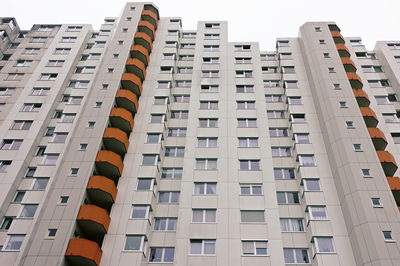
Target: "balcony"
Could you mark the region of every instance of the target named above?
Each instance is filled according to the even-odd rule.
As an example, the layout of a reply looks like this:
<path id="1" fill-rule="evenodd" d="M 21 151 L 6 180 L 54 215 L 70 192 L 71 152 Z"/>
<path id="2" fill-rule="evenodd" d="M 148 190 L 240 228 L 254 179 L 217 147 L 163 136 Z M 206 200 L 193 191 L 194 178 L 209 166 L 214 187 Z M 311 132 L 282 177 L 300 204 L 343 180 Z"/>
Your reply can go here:
<path id="1" fill-rule="evenodd" d="M 118 107 L 120 107 L 124 108 L 133 113 L 133 114 L 137 112 L 139 104 L 137 95 L 128 90 L 120 89 L 119 91 L 118 89 L 116 96 L 115 95 L 116 102 Z"/>
<path id="2" fill-rule="evenodd" d="M 121 85 L 123 89 L 126 89 L 131 91 L 137 95 L 140 96 L 142 91 L 142 82 L 140 78 L 134 74 L 130 73 L 124 73 L 121 78 Z"/>
<path id="3" fill-rule="evenodd" d="M 141 32 L 136 32 L 135 37 L 134 35 L 134 40 L 135 44 L 137 44 L 141 45 L 146 48 L 149 53 L 151 52 L 152 48 L 152 41 L 150 36 L 145 33 Z"/>
<path id="4" fill-rule="evenodd" d="M 136 58 L 140 60 L 147 66 L 149 62 L 149 53 L 147 49 L 141 45 L 136 44 L 131 46 L 130 53 L 132 58 Z"/>
<path id="5" fill-rule="evenodd" d="M 347 47 L 343 44 L 338 43 L 337 45 L 336 43 L 336 47 L 341 58 L 342 57 L 350 57 L 350 53 Z"/>
<path id="6" fill-rule="evenodd" d="M 360 89 L 353 89 L 353 92 L 359 106 L 360 107 L 368 107 L 370 105 L 370 101 L 368 96 L 366 92 L 364 90 Z"/>
<path id="7" fill-rule="evenodd" d="M 337 43 L 344 44 L 345 42 L 345 41 L 343 37 L 339 31 L 331 31 L 331 34 L 333 38 L 335 43 Z"/>
<path id="8" fill-rule="evenodd" d="M 387 180 L 390 188 L 397 204 L 397 206 L 400 206 L 400 178 L 396 177 L 387 177 Z"/>
<path id="9" fill-rule="evenodd" d="M 378 157 L 386 176 L 393 176 L 397 169 L 397 164 L 393 156 L 390 152 L 386 151 L 377 151 L 377 153 Z"/>
<path id="10" fill-rule="evenodd" d="M 352 88 L 355 89 L 361 89 L 363 86 L 363 84 L 360 77 L 355 73 L 351 72 L 348 72 L 346 73 Z"/>
<path id="11" fill-rule="evenodd" d="M 329 24 L 328 26 L 330 31 L 335 31 L 340 32 L 341 31 L 339 27 L 335 24 Z"/>
<path id="12" fill-rule="evenodd" d="M 145 79 L 146 73 L 146 67 L 144 63 L 140 60 L 135 58 L 129 58 L 126 62 L 126 68 L 127 72 L 134 74 L 139 77 L 140 77 L 142 81 Z"/>
<path id="13" fill-rule="evenodd" d="M 118 128 L 122 130 L 128 134 L 131 132 L 134 125 L 134 121 L 132 113 L 127 110 L 123 108 L 114 107 L 111 111 L 110 116 L 110 120 L 112 127 L 114 127 Z"/>
<path id="14" fill-rule="evenodd" d="M 91 176 L 88 183 L 87 188 L 87 193 L 89 198 L 92 203 L 109 211 L 111 210 L 111 207 L 115 200 L 117 193 L 117 188 L 114 181 L 106 177 L 102 176 Z"/>
<path id="15" fill-rule="evenodd" d="M 103 143 L 106 149 L 112 151 L 121 155 L 124 155 L 128 149 L 129 143 L 128 135 L 123 131 L 117 128 L 106 128 L 103 135 Z"/>
<path id="16" fill-rule="evenodd" d="M 150 36 L 152 41 L 154 41 L 155 35 L 155 27 L 150 22 L 146 21 L 140 21 L 138 24 L 138 28 L 139 32 L 143 32 Z"/>
<path id="17" fill-rule="evenodd" d="M 78 213 L 77 218 L 77 223 L 80 228 L 87 239 L 94 241 L 100 244 L 102 241 L 104 236 L 107 232 L 110 222 L 110 218 L 107 211 L 104 209 L 95 205 L 82 205 Z"/>
<path id="18" fill-rule="evenodd" d="M 83 238 L 75 238 L 70 240 L 65 254 L 66 259 L 71 265 L 90 266 L 96 266 L 100 264 L 102 253 L 101 249 L 97 243 Z"/>
<path id="19" fill-rule="evenodd" d="M 114 180 L 115 181 L 117 181 L 120 176 L 121 176 L 124 165 L 121 156 L 111 151 L 104 150 L 100 150 L 99 152 L 98 150 L 97 156 L 95 162 L 97 172 L 101 175 L 105 176 Z"/>
<path id="20" fill-rule="evenodd" d="M 141 15 L 141 19 L 150 22 L 155 28 L 155 29 L 157 28 L 158 20 L 158 18 L 156 14 L 150 10 L 143 10 L 142 14 Z"/>
<path id="21" fill-rule="evenodd" d="M 357 69 L 356 68 L 354 63 L 350 58 L 346 57 L 342 57 L 341 60 L 344 67 L 347 73 L 348 72 L 356 72 Z"/>
<path id="22" fill-rule="evenodd" d="M 373 143 L 376 150 L 383 150 L 385 149 L 387 145 L 387 141 L 383 132 L 378 128 L 368 128 L 368 131 L 372 140 Z"/>
<path id="23" fill-rule="evenodd" d="M 360 107 L 360 110 L 362 115 L 364 119 L 364 121 L 367 127 L 370 128 L 376 127 L 378 123 L 378 120 L 376 115 L 372 109 L 368 107 Z"/>

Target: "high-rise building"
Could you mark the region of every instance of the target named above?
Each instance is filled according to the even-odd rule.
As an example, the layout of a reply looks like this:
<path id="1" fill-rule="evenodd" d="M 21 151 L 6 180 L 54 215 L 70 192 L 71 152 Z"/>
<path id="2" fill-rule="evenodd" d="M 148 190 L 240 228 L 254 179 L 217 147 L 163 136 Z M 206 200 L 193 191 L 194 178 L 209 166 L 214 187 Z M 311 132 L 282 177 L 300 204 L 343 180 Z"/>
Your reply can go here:
<path id="1" fill-rule="evenodd" d="M 400 265 L 400 181 L 397 163 L 400 159 L 400 41 L 379 41 L 373 51 L 367 51 L 360 38 L 344 38 L 335 22 L 309 22 L 300 27 L 299 37 L 277 39 L 275 51 L 261 51 L 258 42 L 228 42 L 226 21 L 200 21 L 196 31 L 182 30 L 180 18 L 160 18 L 158 9 L 151 3 L 127 3 L 120 17 L 106 18 L 99 31 L 83 24 L 35 25 L 28 31 L 20 30 L 14 18 L 0 18 L 0 264 L 33 266 L 50 265 L 160 265 L 199 266 L 206 265 L 233 266 L 303 264 L 330 266 L 367 266 Z"/>

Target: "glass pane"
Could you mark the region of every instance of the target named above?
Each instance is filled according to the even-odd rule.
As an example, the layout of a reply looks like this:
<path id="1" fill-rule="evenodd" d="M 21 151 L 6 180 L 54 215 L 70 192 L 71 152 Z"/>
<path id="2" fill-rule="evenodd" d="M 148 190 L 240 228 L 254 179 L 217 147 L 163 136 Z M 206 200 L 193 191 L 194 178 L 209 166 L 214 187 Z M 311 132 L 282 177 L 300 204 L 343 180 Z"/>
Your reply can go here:
<path id="1" fill-rule="evenodd" d="M 206 241 L 205 239 L 204 244 L 204 254 L 215 254 L 215 241 L 213 240 Z"/>
<path id="2" fill-rule="evenodd" d="M 140 250 L 141 243 L 142 237 L 143 236 L 128 236 L 126 237 L 125 250 Z"/>
<path id="3" fill-rule="evenodd" d="M 193 210 L 193 222 L 203 222 L 203 210 Z"/>
<path id="4" fill-rule="evenodd" d="M 214 210 L 206 210 L 205 217 L 205 222 L 215 222 L 216 220 L 216 211 Z"/>
<path id="5" fill-rule="evenodd" d="M 200 240 L 191 240 L 190 247 L 190 253 L 193 254 L 201 254 L 202 250 L 202 241 Z"/>
<path id="6" fill-rule="evenodd" d="M 174 248 L 164 248 L 164 260 L 162 261 L 167 262 L 173 262 L 174 260 Z"/>

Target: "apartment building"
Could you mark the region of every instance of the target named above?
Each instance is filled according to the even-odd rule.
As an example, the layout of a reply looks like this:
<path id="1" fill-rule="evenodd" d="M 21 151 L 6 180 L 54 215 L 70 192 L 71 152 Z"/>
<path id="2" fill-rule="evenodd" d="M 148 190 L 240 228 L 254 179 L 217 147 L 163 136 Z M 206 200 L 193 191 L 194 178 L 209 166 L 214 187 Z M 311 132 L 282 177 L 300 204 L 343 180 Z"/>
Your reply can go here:
<path id="1" fill-rule="evenodd" d="M 257 42 L 228 42 L 227 21 L 200 21 L 196 30 L 183 30 L 181 18 L 160 18 L 158 9 L 153 3 L 127 3 L 119 17 L 106 17 L 99 31 L 83 24 L 35 25 L 28 31 L 20 30 L 15 18 L 0 18 L 0 259 L 3 265 L 216 265 L 221 266 L 280 265 L 371 266 L 400 265 L 400 181 L 397 163 L 400 159 L 400 41 L 378 41 L 373 51 L 367 51 L 359 37 L 343 37 L 336 22 L 308 22 L 300 27 L 299 37 L 276 39 L 276 51 L 262 51 Z"/>

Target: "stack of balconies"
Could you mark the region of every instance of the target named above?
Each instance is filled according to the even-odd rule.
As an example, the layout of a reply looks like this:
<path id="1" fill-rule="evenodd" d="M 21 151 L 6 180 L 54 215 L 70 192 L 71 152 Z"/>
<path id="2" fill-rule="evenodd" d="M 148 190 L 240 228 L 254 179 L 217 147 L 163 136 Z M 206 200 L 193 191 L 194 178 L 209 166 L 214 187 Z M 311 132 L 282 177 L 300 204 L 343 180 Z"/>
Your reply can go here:
<path id="1" fill-rule="evenodd" d="M 362 90 L 363 86 L 362 80 L 355 72 L 357 70 L 354 63 L 350 58 L 350 53 L 345 45 L 345 41 L 340 33 L 340 29 L 335 25 L 330 25 L 331 34 L 334 41 L 351 86 L 370 136 L 385 174 L 394 197 L 398 206 L 400 206 L 400 178 L 394 177 L 393 176 L 398 167 L 395 159 L 391 153 L 385 150 L 387 144 L 387 140 L 383 132 L 377 127 L 378 123 L 378 119 L 374 111 L 369 107 L 370 101 L 366 92 Z"/>
<path id="2" fill-rule="evenodd" d="M 151 52 L 158 20 L 158 12 L 152 5 L 145 5 L 141 18 L 138 24 L 138 29 L 134 37 L 134 43 L 130 50 L 130 56 L 125 65 L 126 72 L 121 76 L 121 87 L 117 91 L 115 98 L 115 104 L 109 115 L 109 127 L 105 129 L 102 139 L 103 143 L 102 148 L 97 154 L 95 161 L 95 175 L 91 176 L 87 185 L 85 202 L 90 202 L 80 207 L 76 220 L 77 230 L 79 237 L 71 239 L 66 250 L 65 256 L 70 265 L 99 265 L 102 254 L 101 246 L 110 222 L 109 214 L 116 198 L 118 181 L 124 168 L 123 159 L 129 147 L 129 136 L 134 126 L 134 117 L 137 111 L 142 90 L 142 83 L 146 75 L 146 68 L 149 62 L 149 56 Z"/>

